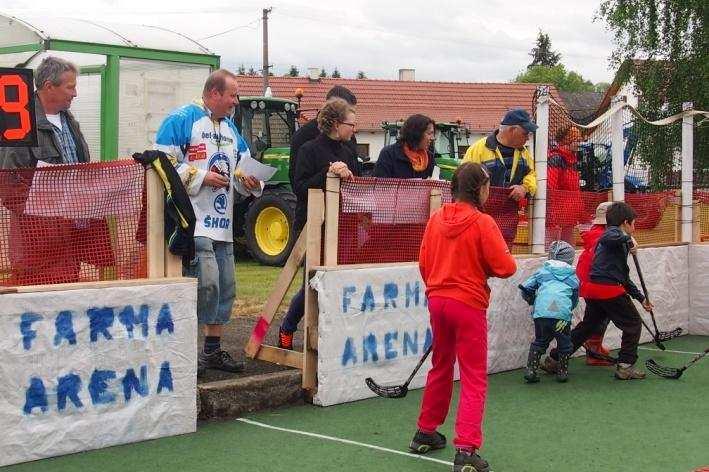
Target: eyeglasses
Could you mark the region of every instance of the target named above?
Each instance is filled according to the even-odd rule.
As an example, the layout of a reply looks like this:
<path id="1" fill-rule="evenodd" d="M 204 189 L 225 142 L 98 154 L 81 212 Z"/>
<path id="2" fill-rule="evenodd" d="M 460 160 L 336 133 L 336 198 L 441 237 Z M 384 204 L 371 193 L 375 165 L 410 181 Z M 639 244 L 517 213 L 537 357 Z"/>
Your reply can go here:
<path id="1" fill-rule="evenodd" d="M 350 127 L 354 128 L 356 127 L 356 123 L 348 122 L 339 122 L 342 124 L 352 126 Z"/>

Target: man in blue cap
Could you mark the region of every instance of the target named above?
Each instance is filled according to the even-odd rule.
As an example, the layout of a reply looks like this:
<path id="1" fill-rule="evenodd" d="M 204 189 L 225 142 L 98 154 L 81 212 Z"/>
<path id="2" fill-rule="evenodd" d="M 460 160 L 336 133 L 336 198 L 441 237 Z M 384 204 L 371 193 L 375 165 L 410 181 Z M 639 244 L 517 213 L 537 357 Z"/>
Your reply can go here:
<path id="1" fill-rule="evenodd" d="M 493 200 L 488 205 L 490 211 L 500 227 L 504 238 L 510 248 L 516 236 L 518 220 L 516 203 L 527 195 L 532 196 L 536 193 L 536 174 L 534 168 L 534 158 L 526 143 L 530 134 L 536 132 L 537 126 L 532 120 L 527 111 L 520 109 L 512 109 L 505 114 L 498 129 L 486 137 L 479 140 L 469 147 L 462 161 L 476 162 L 485 165 L 491 176 L 491 186 L 508 188 L 510 191 L 508 195 L 509 199 L 501 205 Z"/>

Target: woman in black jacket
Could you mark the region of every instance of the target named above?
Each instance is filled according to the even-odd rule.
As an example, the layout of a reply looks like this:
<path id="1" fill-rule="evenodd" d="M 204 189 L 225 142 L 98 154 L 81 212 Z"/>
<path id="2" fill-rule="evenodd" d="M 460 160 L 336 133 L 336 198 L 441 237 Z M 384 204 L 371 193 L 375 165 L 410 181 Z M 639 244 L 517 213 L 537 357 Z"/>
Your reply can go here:
<path id="1" fill-rule="evenodd" d="M 307 217 L 307 202 L 308 190 L 312 188 L 324 189 L 327 173 L 332 172 L 344 180 L 360 175 L 360 167 L 356 156 L 347 145 L 356 129 L 354 108 L 341 98 L 334 98 L 327 101 L 318 114 L 317 121 L 321 133 L 314 139 L 302 145 L 298 152 L 293 176 L 294 191 L 297 198 L 294 226 L 296 236 L 304 228 Z M 289 349 L 293 348 L 293 334 L 304 314 L 304 291 L 302 288 L 293 298 L 279 331 L 279 347 Z"/>
<path id="2" fill-rule="evenodd" d="M 411 116 L 405 121 L 401 130 L 401 136 L 398 142 L 387 146 L 382 149 L 377 160 L 374 171 L 374 177 L 401 178 L 405 179 L 414 178 L 427 178 L 431 177 L 435 165 L 434 156 L 431 150 L 431 144 L 435 138 L 435 124 L 433 120 L 425 115 L 416 114 Z"/>

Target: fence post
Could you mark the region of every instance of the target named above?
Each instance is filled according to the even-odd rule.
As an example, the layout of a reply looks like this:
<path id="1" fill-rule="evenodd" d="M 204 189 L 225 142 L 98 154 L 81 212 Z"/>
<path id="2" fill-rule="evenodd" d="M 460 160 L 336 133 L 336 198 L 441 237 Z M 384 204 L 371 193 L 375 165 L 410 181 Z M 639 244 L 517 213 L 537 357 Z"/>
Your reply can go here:
<path id="1" fill-rule="evenodd" d="M 324 265 L 329 266 L 336 266 L 338 262 L 339 224 L 340 196 L 340 178 L 333 173 L 328 173 L 326 178 L 325 197 L 325 230 L 324 235 L 325 239 L 324 248 Z"/>
<path id="2" fill-rule="evenodd" d="M 548 149 L 549 127 L 549 86 L 540 86 L 537 88 L 538 94 L 536 109 L 536 123 L 538 127 L 534 137 L 534 153 L 535 167 L 537 178 L 537 189 L 534 197 L 533 212 L 531 237 L 532 241 L 532 253 L 537 254 L 545 253 L 545 241 L 547 201 L 547 169 Z"/>
<path id="3" fill-rule="evenodd" d="M 163 278 L 165 275 L 165 250 L 164 227 L 164 194 L 162 185 L 159 177 L 154 169 L 150 168 L 146 170 L 147 212 L 147 238 L 148 278 Z"/>
<path id="4" fill-rule="evenodd" d="M 681 194 L 681 203 L 682 207 L 681 216 L 682 225 L 681 242 L 692 242 L 693 238 L 693 230 L 692 226 L 693 222 L 693 116 L 688 114 L 682 118 L 682 160 L 681 179 L 682 183 Z M 693 109 L 693 102 L 684 102 L 682 106 L 683 111 L 687 111 Z"/>
<path id="5" fill-rule="evenodd" d="M 613 201 L 624 201 L 625 162 L 624 161 L 623 112 L 624 108 L 620 108 L 611 116 L 611 125 L 612 129 L 611 134 L 612 168 L 613 194 Z M 612 101 L 612 107 L 619 103 L 626 103 L 627 96 L 615 96 Z"/>
<path id="6" fill-rule="evenodd" d="M 442 194 L 440 189 L 433 189 L 430 191 L 429 204 L 429 218 L 436 211 L 441 208 L 442 204 Z"/>

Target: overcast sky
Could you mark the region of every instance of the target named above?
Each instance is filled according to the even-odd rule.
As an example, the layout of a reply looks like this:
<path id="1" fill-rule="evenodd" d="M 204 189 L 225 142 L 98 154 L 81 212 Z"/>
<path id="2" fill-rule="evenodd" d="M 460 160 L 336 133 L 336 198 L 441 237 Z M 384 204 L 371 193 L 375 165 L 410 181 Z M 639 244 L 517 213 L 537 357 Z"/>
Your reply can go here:
<path id="1" fill-rule="evenodd" d="M 507 82 L 524 69 L 531 59 L 528 54 L 533 46 L 539 29 L 549 34 L 554 49 L 562 54 L 562 61 L 568 69 L 577 71 L 587 80 L 610 82 L 615 74 L 609 68 L 608 58 L 613 48 L 612 37 L 601 20 L 593 21 L 599 2 L 579 0 L 485 1 L 417 0 L 373 1 L 274 0 L 270 2 L 246 0 L 231 1 L 133 0 L 50 1 L 46 0 L 0 0 L 0 13 L 39 15 L 46 11 L 55 16 L 67 16 L 110 22 L 158 25 L 187 34 L 221 56 L 224 68 L 236 69 L 240 64 L 257 69 L 261 67 L 261 8 L 273 7 L 269 23 L 269 40 L 270 61 L 277 75 L 285 74 L 292 63 L 304 74 L 308 67 L 323 67 L 330 73 L 336 66 L 345 77 L 354 77 L 360 69 L 370 78 L 397 79 L 399 68 L 415 68 L 417 80 L 486 82 Z"/>

